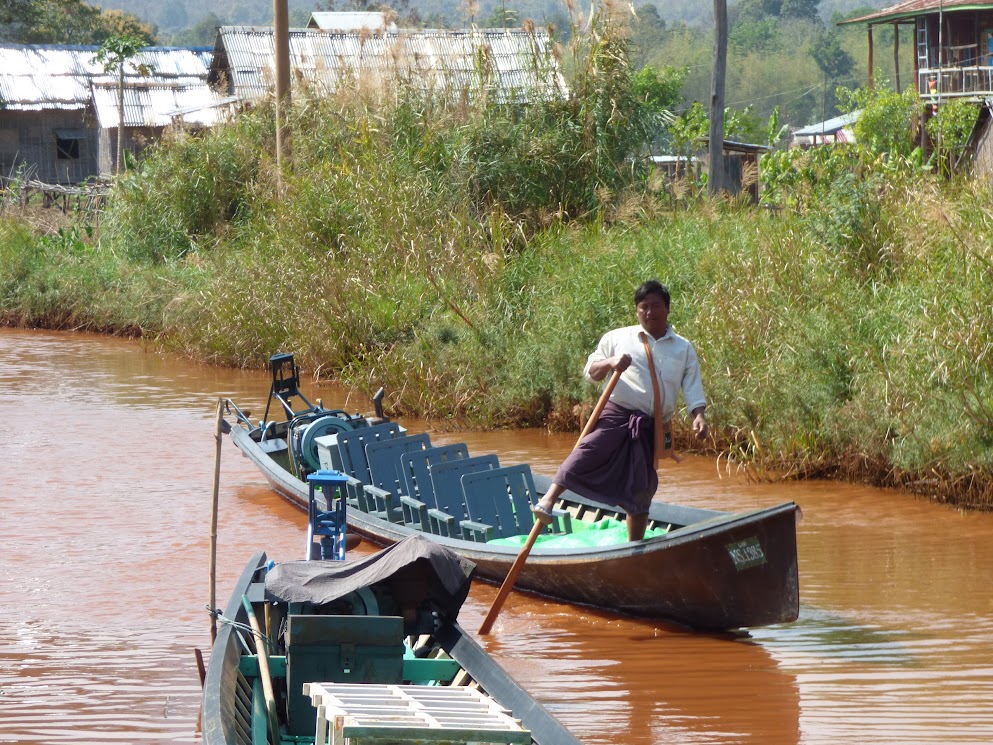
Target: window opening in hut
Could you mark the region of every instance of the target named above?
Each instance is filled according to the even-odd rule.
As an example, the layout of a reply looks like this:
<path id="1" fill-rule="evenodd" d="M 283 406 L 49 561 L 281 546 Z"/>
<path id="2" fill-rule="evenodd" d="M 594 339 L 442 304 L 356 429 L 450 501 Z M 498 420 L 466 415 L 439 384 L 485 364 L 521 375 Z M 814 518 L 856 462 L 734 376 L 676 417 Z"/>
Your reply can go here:
<path id="1" fill-rule="evenodd" d="M 74 138 L 68 139 L 56 137 L 57 157 L 60 160 L 78 160 L 80 156 L 79 140 Z"/>
<path id="2" fill-rule="evenodd" d="M 81 142 L 85 139 L 86 135 L 85 130 L 73 129 L 56 129 L 54 132 L 56 140 L 57 160 L 80 160 L 80 154 Z"/>

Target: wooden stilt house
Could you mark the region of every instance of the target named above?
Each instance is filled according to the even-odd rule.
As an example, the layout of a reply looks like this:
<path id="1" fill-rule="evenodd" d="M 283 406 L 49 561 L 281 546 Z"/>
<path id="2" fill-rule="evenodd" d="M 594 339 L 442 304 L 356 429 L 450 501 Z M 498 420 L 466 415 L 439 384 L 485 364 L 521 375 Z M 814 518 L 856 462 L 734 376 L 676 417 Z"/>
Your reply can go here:
<path id="1" fill-rule="evenodd" d="M 993 172 L 993 123 L 989 114 L 990 103 L 993 99 L 993 2 L 976 2 L 972 0 L 908 0 L 863 16 L 846 20 L 844 24 L 865 23 L 868 29 L 869 61 L 869 88 L 874 87 L 873 72 L 874 57 L 873 28 L 882 25 L 893 25 L 897 32 L 902 25 L 913 28 L 915 85 L 918 94 L 927 105 L 923 108 L 921 124 L 922 143 L 926 151 L 933 146 L 925 134 L 924 123 L 937 112 L 942 104 L 951 100 L 964 100 L 980 104 L 976 125 L 962 154 L 958 158 L 960 168 L 971 162 L 973 173 L 983 173 L 988 176 Z M 894 53 L 899 68 L 899 33 L 896 33 Z"/>
<path id="2" fill-rule="evenodd" d="M 846 20 L 842 24 L 866 24 L 868 33 L 869 73 L 868 86 L 872 89 L 875 54 L 873 28 L 890 24 L 898 31 L 901 26 L 909 26 L 913 31 L 913 53 L 916 91 L 925 99 L 939 101 L 951 98 L 966 98 L 977 102 L 993 95 L 993 2 L 976 2 L 972 0 L 908 0 L 866 15 Z M 899 33 L 895 37 L 894 57 L 899 61 Z"/>

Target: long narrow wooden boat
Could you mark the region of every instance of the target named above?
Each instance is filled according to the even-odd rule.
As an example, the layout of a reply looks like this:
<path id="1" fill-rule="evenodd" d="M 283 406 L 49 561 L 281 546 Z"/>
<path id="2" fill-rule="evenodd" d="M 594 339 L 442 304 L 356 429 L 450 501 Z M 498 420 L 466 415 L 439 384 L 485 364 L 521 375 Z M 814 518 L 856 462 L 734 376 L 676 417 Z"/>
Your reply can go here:
<path id="1" fill-rule="evenodd" d="M 473 565 L 417 535 L 373 555 L 353 561 L 302 561 L 271 565 L 263 552 L 251 558 L 233 591 L 213 646 L 204 684 L 202 726 L 204 745 L 233 745 L 364 742 L 479 742 L 533 745 L 580 745 L 577 739 L 521 687 L 460 627 L 455 617 L 468 592 Z M 252 620 L 268 644 L 253 633 Z"/>
<path id="2" fill-rule="evenodd" d="M 550 479 L 532 475 L 526 467 L 499 468 L 494 456 L 469 460 L 459 480 L 448 479 L 460 465 L 437 465 L 445 449 L 433 448 L 425 435 L 409 435 L 394 423 L 384 423 L 378 403 L 376 419 L 313 407 L 299 391 L 299 374 L 291 355 L 276 355 L 272 361 L 273 383 L 270 402 L 285 410 L 287 421 L 269 420 L 269 405 L 262 422 L 255 424 L 231 401 L 227 409 L 237 419 L 229 429 L 232 442 L 257 466 L 278 494 L 306 509 L 309 489 L 301 478 L 314 469 L 337 468 L 349 477 L 348 529 L 380 545 L 390 545 L 417 533 L 477 564 L 477 578 L 493 582 L 502 582 L 518 553 L 521 540 L 492 542 L 493 535 L 525 535 L 532 525 L 528 502 L 534 503 L 549 486 Z M 662 619 L 702 630 L 722 630 L 789 622 L 798 618 L 799 602 L 796 531 L 799 508 L 793 501 L 750 512 L 732 513 L 654 502 L 650 511 L 648 540 L 584 546 L 582 535 L 601 528 L 620 528 L 624 512 L 566 491 L 557 502 L 557 530 L 575 537 L 536 543 L 515 587 L 552 598 L 632 615 Z M 420 463 L 420 484 L 428 487 L 423 464 L 436 454 L 436 464 L 427 466 L 433 486 L 422 490 L 418 486 L 416 461 Z M 470 474 L 482 470 L 497 474 L 495 485 Z M 290 402 L 298 396 L 305 406 L 297 411 Z M 383 451 L 394 457 L 383 466 Z M 370 445 L 391 440 L 391 446 Z"/>

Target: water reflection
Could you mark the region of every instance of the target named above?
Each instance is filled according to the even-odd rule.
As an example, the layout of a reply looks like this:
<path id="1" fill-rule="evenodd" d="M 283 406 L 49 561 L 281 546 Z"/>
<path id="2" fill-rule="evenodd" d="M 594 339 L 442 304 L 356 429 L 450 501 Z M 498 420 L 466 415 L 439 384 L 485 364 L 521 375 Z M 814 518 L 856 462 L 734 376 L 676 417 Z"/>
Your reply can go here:
<path id="1" fill-rule="evenodd" d="M 767 649 L 746 635 L 702 635 L 637 619 L 620 619 L 595 611 L 561 607 L 535 599 L 515 602 L 514 617 L 499 621 L 496 632 L 484 641 L 489 651 L 500 659 L 529 689 L 537 693 L 587 743 L 647 743 L 670 742 L 695 743 L 798 743 L 799 737 L 800 693 L 794 676 L 783 670 Z"/>
<path id="2" fill-rule="evenodd" d="M 843 741 L 868 737 L 877 742 L 892 743 L 921 742 L 987 742 L 993 727 L 993 715 L 987 707 L 975 709 L 976 697 L 990 693 L 993 670 L 989 642 L 993 624 L 986 618 L 977 626 L 960 624 L 953 628 L 940 629 L 923 618 L 918 623 L 900 627 L 855 622 L 845 615 L 804 606 L 799 621 L 788 626 L 754 630 L 751 634 L 778 660 L 781 667 L 794 673 L 802 694 L 801 726 L 805 741 L 825 742 L 833 737 Z"/>

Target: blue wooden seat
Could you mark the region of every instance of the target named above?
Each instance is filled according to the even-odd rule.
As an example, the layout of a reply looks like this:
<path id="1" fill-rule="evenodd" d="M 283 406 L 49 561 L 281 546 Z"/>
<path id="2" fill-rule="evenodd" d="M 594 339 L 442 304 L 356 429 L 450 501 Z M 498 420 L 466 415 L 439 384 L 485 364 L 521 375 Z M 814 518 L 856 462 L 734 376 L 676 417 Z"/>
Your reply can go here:
<path id="1" fill-rule="evenodd" d="M 471 521 L 492 525 L 494 537 L 504 537 L 525 534 L 531 530 L 534 520 L 530 507 L 537 503 L 540 496 L 537 492 L 530 467 L 525 464 L 463 474 L 461 481 L 467 512 Z"/>
<path id="2" fill-rule="evenodd" d="M 487 533 L 492 533 L 492 527 L 487 524 L 467 524 L 468 516 L 465 510 L 461 480 L 463 475 L 478 471 L 499 468 L 499 462 L 496 455 L 490 454 L 429 465 L 429 469 L 437 508 L 427 510 L 433 532 L 451 537 L 463 537 L 485 541 Z"/>
<path id="3" fill-rule="evenodd" d="M 404 523 L 404 515 L 399 502 L 400 496 L 404 494 L 407 487 L 401 464 L 401 457 L 405 454 L 427 450 L 431 447 L 430 438 L 426 433 L 376 441 L 366 444 L 366 457 L 371 479 L 371 486 L 366 486 L 364 492 L 370 505 L 375 504 L 377 512 L 385 513 L 389 522 Z"/>
<path id="4" fill-rule="evenodd" d="M 365 450 L 367 445 L 376 441 L 393 439 L 401 436 L 401 429 L 395 421 L 381 424 L 360 428 L 336 434 L 337 443 L 342 465 L 341 469 L 346 475 L 354 477 L 364 484 L 372 484 Z"/>
<path id="5" fill-rule="evenodd" d="M 371 479 L 364 449 L 369 443 L 402 437 L 405 431 L 394 421 L 382 424 L 359 428 L 334 435 L 340 463 L 340 470 L 351 478 L 346 486 L 349 503 L 355 505 L 362 511 L 383 519 L 387 519 L 386 511 L 380 511 L 375 499 L 365 492 L 365 486 L 371 483 Z"/>
<path id="6" fill-rule="evenodd" d="M 437 507 L 428 466 L 450 461 L 468 458 L 468 448 L 463 442 L 402 454 L 401 459 L 401 468 L 406 483 L 405 494 L 400 499 L 405 524 L 418 527 L 422 531 L 433 532 L 427 513 L 428 509 Z"/>

